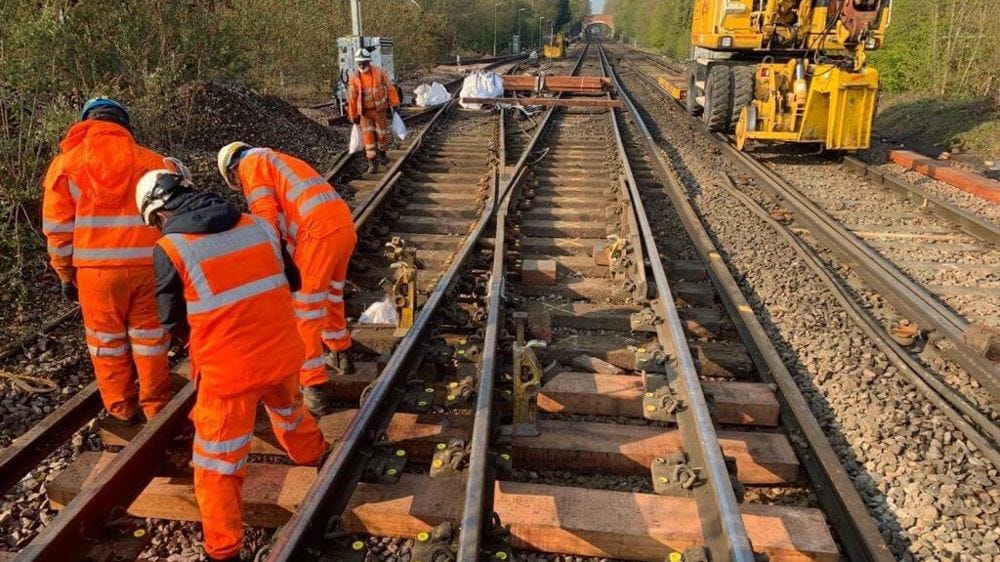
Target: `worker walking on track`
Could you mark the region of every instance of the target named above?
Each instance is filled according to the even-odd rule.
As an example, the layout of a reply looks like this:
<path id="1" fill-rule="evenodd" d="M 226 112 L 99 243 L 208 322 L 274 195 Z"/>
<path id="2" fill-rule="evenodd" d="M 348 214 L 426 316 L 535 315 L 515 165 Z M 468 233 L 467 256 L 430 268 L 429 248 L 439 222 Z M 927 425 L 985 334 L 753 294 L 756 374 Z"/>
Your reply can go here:
<path id="1" fill-rule="evenodd" d="M 373 174 L 377 172 L 377 160 L 384 164 L 389 162 L 386 152 L 390 138 L 389 122 L 387 112 L 398 108 L 400 104 L 398 92 L 383 69 L 372 64 L 369 52 L 364 49 L 358 49 L 355 54 L 356 70 L 350 74 L 348 85 L 348 116 L 351 123 L 360 124 L 368 167 L 368 173 Z"/>
<path id="2" fill-rule="evenodd" d="M 296 464 L 318 465 L 326 447 L 315 420 L 303 407 L 297 376 L 304 356 L 304 346 L 297 335 L 291 292 L 299 285 L 299 275 L 273 227 L 264 219 L 243 213 L 214 193 L 193 191 L 190 179 L 163 169 L 144 174 L 136 187 L 135 202 L 146 224 L 157 226 L 164 234 L 152 252 L 157 282 L 156 295 L 164 327 L 189 345 L 197 396 L 191 415 L 195 428 L 193 455 L 195 493 L 202 516 L 206 552 L 212 560 L 244 560 L 240 556 L 243 534 L 241 489 L 244 482 L 258 404 L 263 401 L 277 440 Z"/>
<path id="3" fill-rule="evenodd" d="M 330 183 L 304 161 L 271 149 L 251 147 L 238 141 L 221 148 L 218 157 L 219 169 L 229 186 L 244 193 L 251 213 L 266 220 L 279 232 L 302 276 L 302 287 L 292 295 L 299 330 L 306 352 L 299 379 L 303 389 L 307 408 L 318 417 L 333 411 L 326 392 L 330 381 L 324 365 L 341 374 L 349 374 L 354 369 L 348 357 L 351 340 L 345 316 L 344 292 L 349 261 L 356 244 L 356 234 L 350 209 Z M 324 354 L 324 345 L 331 351 Z"/>
<path id="4" fill-rule="evenodd" d="M 161 326 L 154 297 L 153 246 L 161 234 L 145 225 L 135 205 L 134 188 L 137 180 L 147 171 L 165 167 L 164 158 L 136 143 L 131 131 L 128 112 L 122 104 L 108 98 L 95 98 L 84 104 L 80 122 L 72 126 L 60 144 L 60 152 L 50 165 L 44 180 L 43 211 L 43 231 L 47 239 L 51 263 L 61 281 L 63 296 L 81 306 L 87 341 L 102 401 L 112 419 L 128 424 L 140 422 L 139 406 L 147 419 L 159 412 L 171 398 L 167 353 L 170 339 Z"/>

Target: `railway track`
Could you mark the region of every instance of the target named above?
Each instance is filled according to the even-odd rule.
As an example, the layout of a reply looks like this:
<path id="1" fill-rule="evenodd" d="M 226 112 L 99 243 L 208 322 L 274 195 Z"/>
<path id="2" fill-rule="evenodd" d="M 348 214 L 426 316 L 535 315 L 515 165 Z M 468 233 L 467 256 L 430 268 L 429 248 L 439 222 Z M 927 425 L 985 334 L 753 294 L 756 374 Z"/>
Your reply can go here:
<path id="1" fill-rule="evenodd" d="M 696 202 L 715 227 L 714 237 L 743 240 L 749 236 L 735 235 L 728 223 L 747 225 L 744 219 L 722 217 L 748 210 L 793 250 L 788 266 L 781 259 L 763 259 L 752 249 L 730 259 L 741 263 L 740 268 L 787 267 L 789 273 L 752 273 L 740 282 L 751 292 L 760 284 L 779 325 L 795 325 L 804 338 L 824 320 L 830 323 L 830 337 L 855 329 L 863 339 L 839 350 L 844 360 L 813 350 L 836 348 L 824 342 L 804 343 L 795 332 L 787 336 L 806 352 L 810 372 L 824 365 L 849 369 L 858 348 L 871 350 L 860 358 L 862 389 L 886 374 L 896 375 L 908 397 L 900 402 L 901 392 L 875 383 L 885 403 L 904 408 L 896 418 L 868 426 L 880 412 L 877 401 L 864 421 L 853 420 L 851 399 L 821 374 L 812 383 L 822 385 L 839 414 L 856 440 L 852 450 L 867 449 L 869 439 L 883 442 L 892 455 L 898 450 L 892 442 L 921 443 L 931 451 L 913 457 L 913 479 L 944 472 L 935 459 L 941 459 L 940 440 L 927 424 L 963 434 L 964 444 L 980 457 L 971 463 L 964 454 L 953 455 L 948 474 L 970 479 L 1000 462 L 995 387 L 998 366 L 966 347 L 965 338 L 980 329 L 974 322 L 995 319 L 997 225 L 946 202 L 921 188 L 854 157 L 830 158 L 787 147 L 755 150 L 753 156 L 737 152 L 723 135 L 710 135 L 654 80 L 656 75 L 677 74 L 678 69 L 646 54 L 616 49 L 615 57 L 627 87 L 641 102 L 643 115 L 656 123 L 658 149 L 681 180 L 680 196 Z M 868 468 L 882 484 L 876 487 L 861 485 L 870 508 L 888 502 L 892 510 L 875 507 L 884 530 L 899 524 L 890 515 L 898 509 L 898 479 L 882 471 L 878 458 L 860 452 L 861 467 L 840 446 L 837 453 L 856 471 Z M 776 302 L 767 284 L 776 281 L 801 290 L 803 302 L 818 303 L 794 262 L 800 260 L 843 310 L 836 320 L 823 310 L 807 311 L 791 303 Z M 907 557 L 909 547 L 925 552 L 928 544 L 946 545 L 965 531 L 919 540 L 917 548 L 904 541 L 928 532 L 927 523 L 905 521 L 891 536 L 896 557 Z M 931 527 L 953 524 L 952 498 L 938 499 L 936 508 L 948 513 Z M 788 319 L 793 312 L 811 320 Z M 854 392 L 858 399 L 872 391 L 862 390 Z"/>
<path id="2" fill-rule="evenodd" d="M 599 43 L 585 47 L 572 72 L 610 76 L 626 109 L 554 108 L 525 117 L 521 112 L 469 113 L 446 107 L 398 153 L 382 176 L 371 180 L 343 175 L 362 240 L 348 279 L 352 313 L 381 298 L 380 281 L 403 308 L 404 326 L 355 326 L 358 373 L 333 381 L 343 409 L 319 422 L 336 449 L 320 471 L 275 462 L 280 452 L 264 427 L 257 433 L 244 494 L 247 523 L 267 527 L 281 526 L 268 560 L 319 560 L 366 557 L 365 535 L 414 537 L 413 545 L 384 558 L 418 560 L 507 560 L 524 550 L 637 560 L 682 559 L 751 560 L 761 552 L 776 560 L 891 560 L 885 543 L 808 405 L 683 193 L 680 181 L 657 149 L 637 106 L 626 94 Z M 169 461 L 174 451 L 190 450 L 182 431 L 194 391 L 186 385 L 160 416 L 134 436 L 105 435 L 105 442 L 124 446 L 120 453 L 86 453 L 48 487 L 51 500 L 65 509 L 17 559 L 48 560 L 79 558 L 83 544 L 96 556 L 131 557 L 149 540 L 139 523 L 122 515 L 197 520 L 188 471 Z"/>
<path id="3" fill-rule="evenodd" d="M 851 310 L 853 318 L 933 404 L 942 410 L 996 465 L 1000 466 L 1000 415 L 995 400 L 1000 393 L 1000 367 L 970 348 L 966 339 L 980 329 L 976 324 L 997 317 L 999 300 L 996 278 L 1000 265 L 1000 227 L 948 203 L 918 187 L 849 155 L 839 162 L 828 156 L 806 154 L 792 146 L 756 157 L 735 150 L 725 135 L 712 135 L 712 143 L 736 164 L 726 181 L 731 193 L 769 220 L 787 223 L 791 233 L 819 241 L 820 247 L 830 250 L 891 307 L 862 294 L 861 303 L 855 289 L 836 279 L 841 273 L 823 273 L 827 284 Z M 670 99 L 650 74 L 677 68 L 646 53 L 640 53 L 637 64 L 627 67 L 649 89 Z M 927 347 L 964 368 L 966 379 L 936 374 L 914 356 Z M 838 266 L 827 258 L 811 257 L 817 272 Z M 763 189 L 762 196 L 748 197 L 742 191 L 753 191 L 751 183 Z M 680 105 L 667 102 L 675 113 Z"/>

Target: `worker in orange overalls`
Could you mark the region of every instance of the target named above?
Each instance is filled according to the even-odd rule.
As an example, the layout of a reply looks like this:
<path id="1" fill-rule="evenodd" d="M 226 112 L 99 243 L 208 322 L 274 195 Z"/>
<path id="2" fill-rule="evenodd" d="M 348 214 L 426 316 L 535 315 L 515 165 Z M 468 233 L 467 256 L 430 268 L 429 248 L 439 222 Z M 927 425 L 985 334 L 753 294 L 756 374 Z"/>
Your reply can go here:
<path id="1" fill-rule="evenodd" d="M 318 465 L 326 447 L 315 420 L 304 409 L 297 376 L 304 357 L 304 346 L 297 335 L 291 292 L 299 283 L 299 276 L 275 229 L 264 219 L 243 213 L 214 193 L 193 191 L 190 178 L 161 169 L 143 175 L 136 187 L 135 200 L 145 222 L 161 229 L 164 235 L 157 243 L 153 255 L 157 281 L 156 295 L 163 324 L 177 339 L 188 342 L 197 392 L 196 404 L 190 415 L 195 427 L 193 457 L 195 493 L 202 516 L 206 552 L 212 560 L 240 561 L 243 533 L 241 488 L 246 475 L 246 460 L 250 449 L 258 404 L 263 401 L 277 440 L 296 464 Z"/>
<path id="2" fill-rule="evenodd" d="M 128 111 L 118 102 L 105 98 L 94 98 L 83 106 L 81 121 L 70 128 L 44 179 L 43 228 L 52 265 L 61 280 L 63 296 L 81 306 L 87 341 L 102 401 L 112 420 L 130 424 L 140 421 L 138 406 L 147 419 L 159 412 L 171 398 L 167 353 L 170 339 L 161 326 L 154 297 L 153 246 L 160 235 L 157 230 L 144 225 L 134 202 L 134 184 L 145 172 L 165 166 L 163 157 L 137 144 L 131 132 Z"/>
<path id="3" fill-rule="evenodd" d="M 368 166 L 368 173 L 373 174 L 377 172 L 377 159 L 383 164 L 389 164 L 386 152 L 390 138 L 387 113 L 390 108 L 394 110 L 401 104 L 398 93 L 384 69 L 372 64 L 369 52 L 364 49 L 358 49 L 355 54 L 357 70 L 351 73 L 349 78 L 347 107 L 349 121 L 354 124 L 360 123 Z"/>
<path id="4" fill-rule="evenodd" d="M 300 380 L 308 409 L 317 417 L 333 411 L 326 393 L 330 382 L 324 364 L 340 374 L 348 374 L 354 370 L 347 353 L 352 343 L 345 316 L 344 293 L 348 264 L 357 240 L 351 211 L 330 183 L 303 160 L 266 148 L 254 148 L 236 141 L 221 149 L 218 156 L 218 168 L 231 189 L 243 191 L 251 213 L 268 221 L 280 234 L 302 276 L 302 287 L 292 295 L 300 334 L 306 346 L 306 357 L 300 371 Z M 324 354 L 324 345 L 331 351 Z"/>

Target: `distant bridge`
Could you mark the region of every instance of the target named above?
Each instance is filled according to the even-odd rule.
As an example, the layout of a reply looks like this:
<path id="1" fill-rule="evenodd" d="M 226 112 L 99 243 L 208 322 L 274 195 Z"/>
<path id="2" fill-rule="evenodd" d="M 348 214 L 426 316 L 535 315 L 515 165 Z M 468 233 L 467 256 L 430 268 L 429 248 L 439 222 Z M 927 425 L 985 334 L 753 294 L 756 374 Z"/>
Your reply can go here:
<path id="1" fill-rule="evenodd" d="M 593 14 L 585 17 L 583 23 L 584 33 L 587 33 L 590 28 L 595 25 L 603 25 L 609 28 L 612 35 L 614 32 L 614 20 L 612 16 L 607 14 Z"/>

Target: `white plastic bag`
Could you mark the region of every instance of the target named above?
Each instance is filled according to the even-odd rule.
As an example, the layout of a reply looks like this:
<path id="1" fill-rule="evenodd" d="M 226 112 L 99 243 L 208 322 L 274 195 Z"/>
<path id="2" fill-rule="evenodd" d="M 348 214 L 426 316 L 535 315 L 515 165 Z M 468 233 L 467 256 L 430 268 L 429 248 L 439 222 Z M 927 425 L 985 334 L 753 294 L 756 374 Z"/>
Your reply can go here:
<path id="1" fill-rule="evenodd" d="M 369 306 L 360 316 L 358 320 L 359 324 L 381 324 L 398 325 L 399 319 L 398 311 L 390 298 L 387 297 L 381 301 L 376 302 Z"/>
<path id="2" fill-rule="evenodd" d="M 478 98 L 495 98 L 502 97 L 504 90 L 502 77 L 494 72 L 482 72 L 476 71 L 465 78 L 460 95 L 461 98 L 473 97 Z M 481 109 L 482 105 L 473 103 L 460 103 L 461 107 L 468 109 Z"/>
<path id="3" fill-rule="evenodd" d="M 362 137 L 361 129 L 359 124 L 354 124 L 352 129 L 349 147 L 349 152 L 351 155 L 364 149 L 364 145 Z"/>
<path id="4" fill-rule="evenodd" d="M 400 115 L 396 111 L 392 111 L 393 115 L 391 127 L 393 133 L 400 141 L 405 140 L 408 132 L 404 122 Z"/>
<path id="5" fill-rule="evenodd" d="M 445 103 L 452 98 L 451 96 L 443 85 L 434 81 L 431 85 L 423 84 L 414 89 L 415 98 L 414 103 L 419 107 L 433 107 Z"/>

